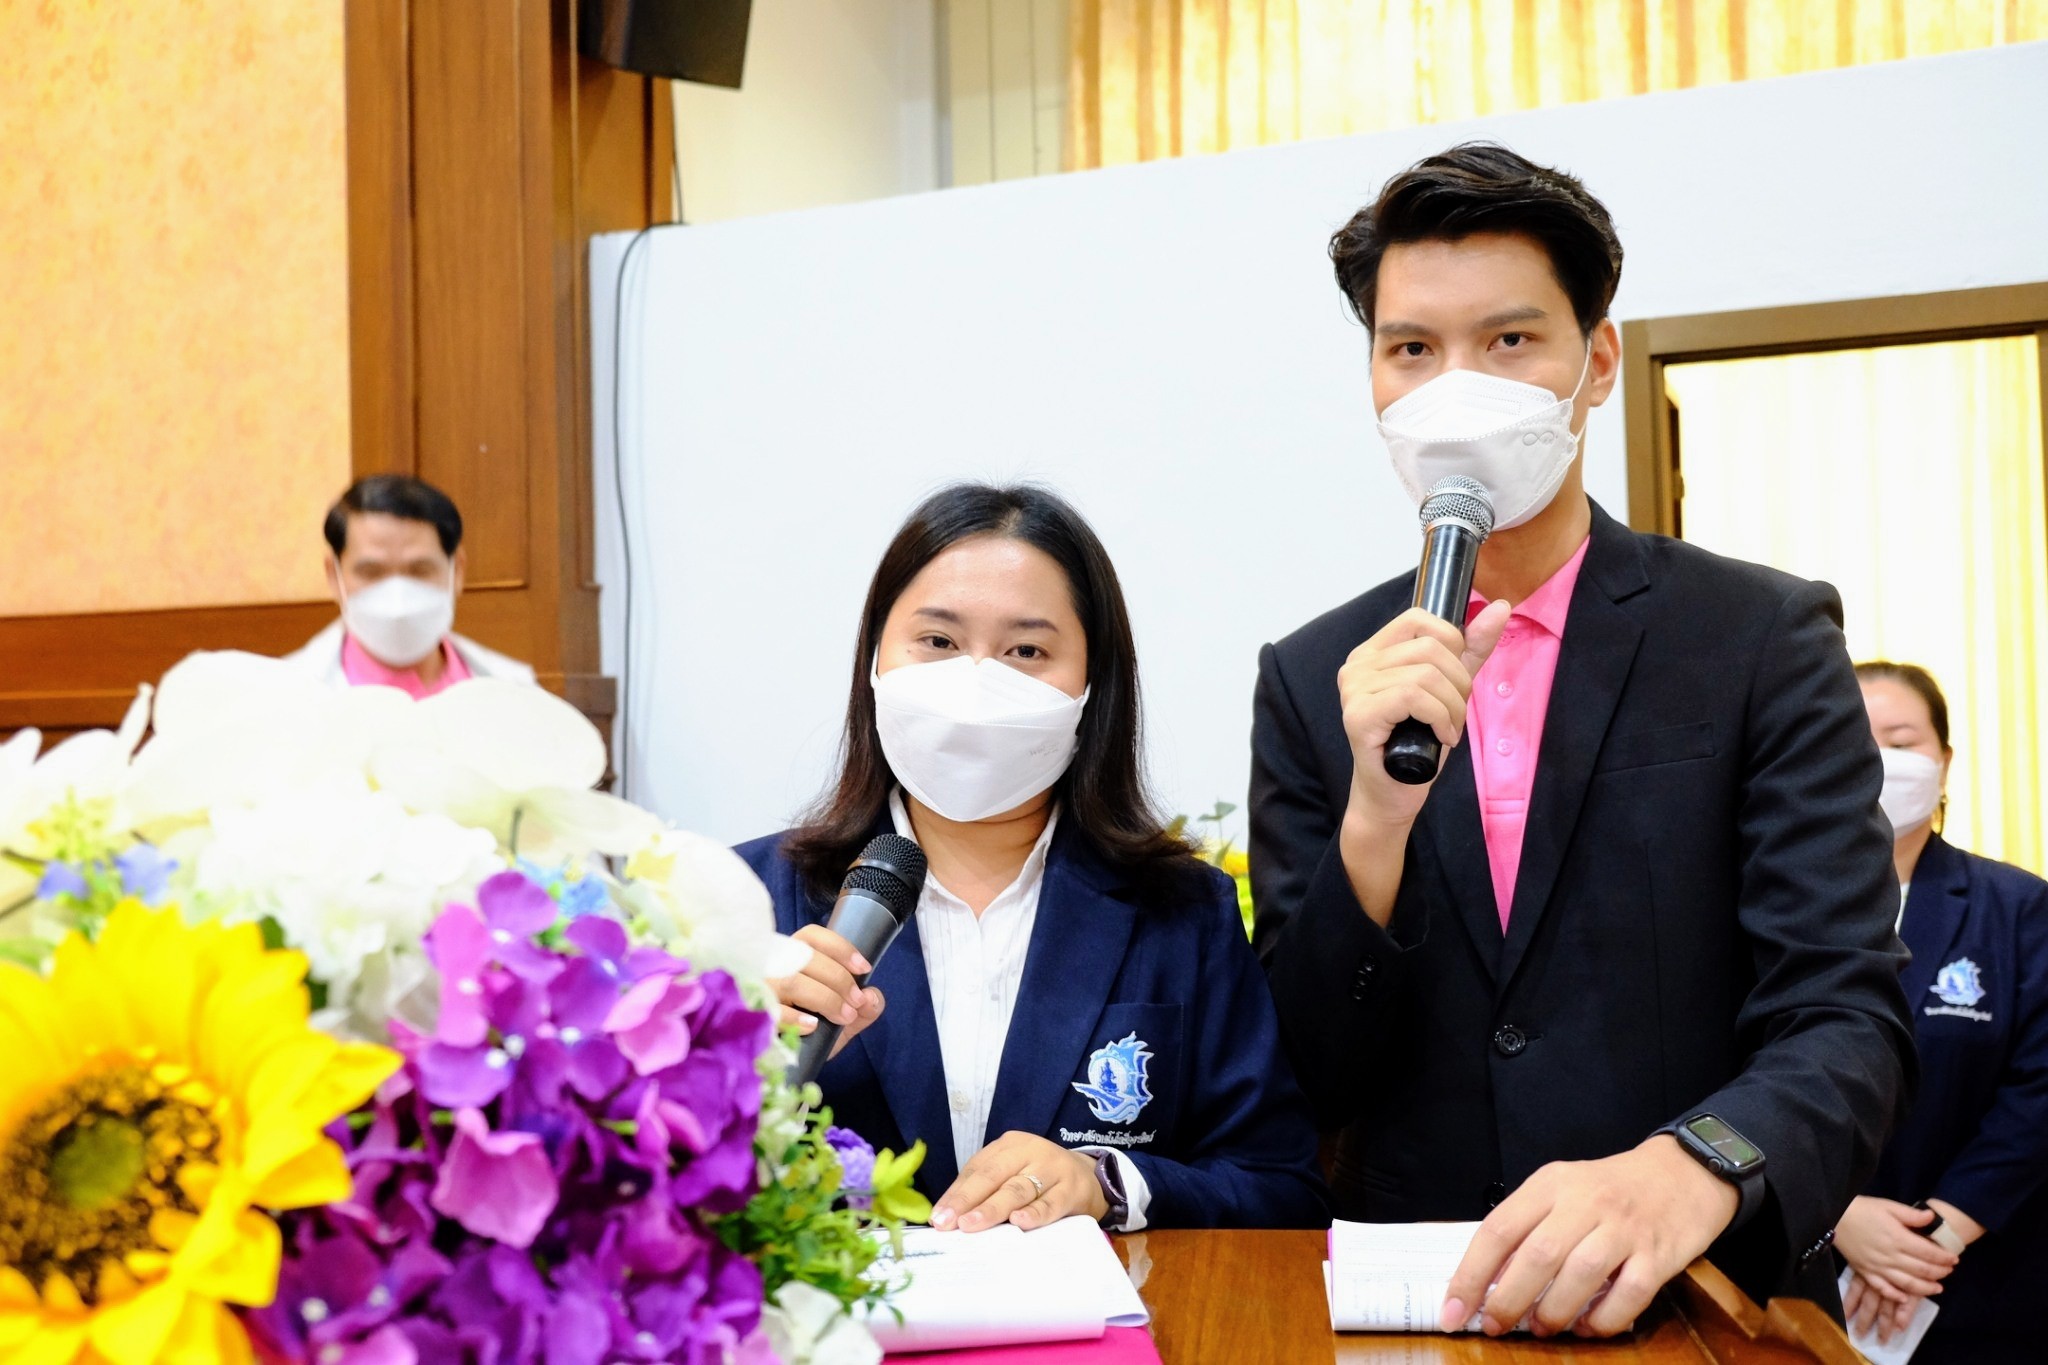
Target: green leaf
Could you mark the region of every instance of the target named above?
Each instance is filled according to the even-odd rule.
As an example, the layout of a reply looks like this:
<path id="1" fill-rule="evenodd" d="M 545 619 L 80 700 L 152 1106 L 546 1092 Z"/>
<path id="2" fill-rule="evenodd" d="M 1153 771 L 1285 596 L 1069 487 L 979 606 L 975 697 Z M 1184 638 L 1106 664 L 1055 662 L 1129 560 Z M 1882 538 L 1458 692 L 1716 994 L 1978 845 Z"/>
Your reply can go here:
<path id="1" fill-rule="evenodd" d="M 31 937 L 0 940 L 0 961 L 10 962 L 36 972 L 41 973 L 55 945 L 43 939 Z"/>

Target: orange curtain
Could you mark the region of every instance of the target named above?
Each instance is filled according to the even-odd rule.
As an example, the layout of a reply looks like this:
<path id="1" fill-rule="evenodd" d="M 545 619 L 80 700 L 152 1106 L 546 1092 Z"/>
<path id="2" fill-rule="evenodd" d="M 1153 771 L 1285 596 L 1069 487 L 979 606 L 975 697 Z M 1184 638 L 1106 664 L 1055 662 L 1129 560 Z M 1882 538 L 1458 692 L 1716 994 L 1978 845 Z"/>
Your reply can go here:
<path id="1" fill-rule="evenodd" d="M 1070 0 L 1071 56 L 1065 158 L 1076 169 L 1460 119 L 1575 102 L 2048 39 L 2048 0 Z"/>

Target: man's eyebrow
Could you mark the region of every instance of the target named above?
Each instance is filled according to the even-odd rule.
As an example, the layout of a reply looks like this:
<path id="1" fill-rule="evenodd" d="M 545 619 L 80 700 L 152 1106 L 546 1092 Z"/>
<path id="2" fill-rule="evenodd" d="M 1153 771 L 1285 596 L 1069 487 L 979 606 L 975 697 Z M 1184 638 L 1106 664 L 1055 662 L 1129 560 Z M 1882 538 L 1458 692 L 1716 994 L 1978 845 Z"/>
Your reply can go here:
<path id="1" fill-rule="evenodd" d="M 1516 323 L 1548 320 L 1549 314 L 1543 308 L 1532 305 L 1523 305 L 1492 314 L 1482 319 L 1478 325 L 1481 330 L 1490 330 Z"/>
<path id="2" fill-rule="evenodd" d="M 1514 324 L 1549 320 L 1550 315 L 1545 309 L 1534 305 L 1521 305 L 1491 314 L 1479 320 L 1475 330 L 1489 331 Z M 1434 337 L 1434 330 L 1420 323 L 1406 320 L 1394 320 L 1380 323 L 1375 329 L 1375 336 L 1405 339 Z"/>

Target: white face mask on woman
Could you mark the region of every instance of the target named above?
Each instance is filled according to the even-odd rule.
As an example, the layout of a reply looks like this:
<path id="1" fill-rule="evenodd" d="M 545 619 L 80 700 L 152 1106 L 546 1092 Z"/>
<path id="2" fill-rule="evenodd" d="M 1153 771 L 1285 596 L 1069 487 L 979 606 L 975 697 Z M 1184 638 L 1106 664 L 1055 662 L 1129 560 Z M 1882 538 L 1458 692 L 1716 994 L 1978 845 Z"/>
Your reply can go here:
<path id="1" fill-rule="evenodd" d="M 885 759 L 902 787 L 929 809 L 952 821 L 978 821 L 1013 809 L 1055 784 L 1076 754 L 1078 728 L 1089 693 L 1075 697 L 999 661 L 963 656 L 872 673 L 877 729 Z"/>
<path id="2" fill-rule="evenodd" d="M 1913 750 L 1887 747 L 1880 750 L 1884 773 L 1879 805 L 1894 828 L 1895 838 L 1930 820 L 1940 803 L 1942 778 L 1941 763 L 1925 754 Z"/>
<path id="3" fill-rule="evenodd" d="M 402 574 L 388 577 L 343 599 L 342 616 L 348 632 L 375 658 L 391 668 L 411 668 L 434 651 L 453 624 L 454 610 L 452 575 L 449 587 L 439 587 Z"/>
<path id="4" fill-rule="evenodd" d="M 1377 423 L 1398 477 L 1419 508 L 1437 482 L 1449 474 L 1476 479 L 1492 495 L 1496 531 L 1522 525 L 1544 509 L 1560 489 L 1577 450 L 1578 435 L 1570 429 L 1573 408 L 1590 368 L 1590 343 L 1580 378 L 1571 395 L 1561 399 L 1548 389 L 1468 369 L 1449 369 L 1387 406 Z"/>

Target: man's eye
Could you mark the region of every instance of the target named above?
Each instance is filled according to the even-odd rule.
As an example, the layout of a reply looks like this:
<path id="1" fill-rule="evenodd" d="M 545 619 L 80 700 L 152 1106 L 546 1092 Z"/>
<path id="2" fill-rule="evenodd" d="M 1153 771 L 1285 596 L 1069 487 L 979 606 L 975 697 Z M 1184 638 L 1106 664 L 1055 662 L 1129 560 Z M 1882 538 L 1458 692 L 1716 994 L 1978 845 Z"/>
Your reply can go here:
<path id="1" fill-rule="evenodd" d="M 1517 333 L 1506 333 L 1499 339 L 1504 347 L 1511 348 L 1518 347 L 1528 340 L 1527 334 Z"/>
<path id="2" fill-rule="evenodd" d="M 1419 342 L 1401 343 L 1396 349 L 1396 354 L 1405 358 L 1417 358 L 1426 353 L 1426 346 Z"/>

